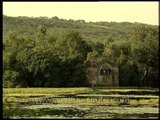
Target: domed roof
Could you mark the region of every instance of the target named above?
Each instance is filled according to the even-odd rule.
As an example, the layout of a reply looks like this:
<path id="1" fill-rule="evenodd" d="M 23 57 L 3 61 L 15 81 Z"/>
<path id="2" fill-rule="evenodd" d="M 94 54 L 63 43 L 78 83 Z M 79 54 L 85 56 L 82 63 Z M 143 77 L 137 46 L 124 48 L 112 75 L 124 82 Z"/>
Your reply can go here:
<path id="1" fill-rule="evenodd" d="M 101 69 L 112 68 L 112 66 L 110 64 L 106 63 L 102 64 L 100 67 Z"/>

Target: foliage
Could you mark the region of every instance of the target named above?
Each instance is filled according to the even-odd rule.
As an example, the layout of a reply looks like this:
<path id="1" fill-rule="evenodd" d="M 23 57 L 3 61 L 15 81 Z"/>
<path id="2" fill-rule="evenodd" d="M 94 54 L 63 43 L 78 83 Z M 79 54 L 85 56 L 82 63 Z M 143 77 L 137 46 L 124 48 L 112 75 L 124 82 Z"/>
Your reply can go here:
<path id="1" fill-rule="evenodd" d="M 3 15 L 3 87 L 62 87 L 85 86 L 89 85 L 86 77 L 87 61 L 92 61 L 96 58 L 105 58 L 111 65 L 119 68 L 119 74 L 120 86 L 148 86 L 157 87 L 158 83 L 158 27 L 156 26 L 144 24 L 123 22 L 122 23 L 110 22 L 86 22 L 83 20 L 76 20 L 78 21 L 61 19 L 55 16 L 51 18 L 41 17 L 37 18 L 19 17 L 11 17 Z"/>

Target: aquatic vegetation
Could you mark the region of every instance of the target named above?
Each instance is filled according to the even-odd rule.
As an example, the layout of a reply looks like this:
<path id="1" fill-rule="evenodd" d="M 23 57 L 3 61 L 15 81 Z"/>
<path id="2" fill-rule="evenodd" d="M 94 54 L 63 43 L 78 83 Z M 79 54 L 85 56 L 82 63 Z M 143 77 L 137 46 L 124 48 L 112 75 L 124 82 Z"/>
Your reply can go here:
<path id="1" fill-rule="evenodd" d="M 139 93 L 142 91 L 146 91 L 149 93 L 153 93 L 158 92 L 157 89 L 139 89 L 119 88 L 121 89 L 115 88 L 116 89 L 98 88 L 94 89 L 90 88 L 4 88 L 3 91 L 3 117 L 6 118 L 76 118 L 132 118 L 158 118 L 158 95 L 144 94 L 145 95 L 139 94 L 127 94 L 129 90 L 130 91 Z M 117 91 L 114 95 L 113 91 Z M 121 94 L 122 93 L 127 93 L 125 94 Z M 120 95 L 119 93 L 118 93 L 120 91 Z M 106 93 L 107 90 L 107 95 Z"/>

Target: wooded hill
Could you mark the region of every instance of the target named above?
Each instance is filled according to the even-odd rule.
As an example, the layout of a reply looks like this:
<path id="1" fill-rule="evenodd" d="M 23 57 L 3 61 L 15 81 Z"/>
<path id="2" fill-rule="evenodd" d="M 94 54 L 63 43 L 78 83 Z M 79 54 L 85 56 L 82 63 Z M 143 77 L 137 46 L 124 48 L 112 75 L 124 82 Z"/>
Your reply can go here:
<path id="1" fill-rule="evenodd" d="M 120 71 L 120 86 L 149 86 L 156 87 L 158 82 L 158 26 L 138 23 L 120 22 L 122 23 L 112 22 L 86 22 L 83 20 L 67 20 L 56 17 L 49 18 L 45 17 L 38 17 L 34 18 L 24 17 L 11 17 L 3 15 L 3 87 L 60 87 L 85 86 L 89 86 L 86 75 L 87 62 L 98 57 L 104 58 L 114 66 L 118 67 Z"/>

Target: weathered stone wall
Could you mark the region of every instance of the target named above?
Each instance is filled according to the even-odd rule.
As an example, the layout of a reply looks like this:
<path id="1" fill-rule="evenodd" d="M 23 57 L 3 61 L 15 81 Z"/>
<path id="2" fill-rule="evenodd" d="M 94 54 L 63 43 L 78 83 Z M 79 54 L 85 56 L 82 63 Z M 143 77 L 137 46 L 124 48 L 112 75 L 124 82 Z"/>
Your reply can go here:
<path id="1" fill-rule="evenodd" d="M 89 81 L 89 83 L 93 86 L 119 86 L 119 69 L 117 68 L 107 68 L 103 67 L 103 68 L 101 67 L 97 68 L 91 67 L 93 68 L 88 68 L 87 71 L 87 77 Z"/>
<path id="2" fill-rule="evenodd" d="M 113 75 L 114 73 L 114 84 L 115 86 L 119 86 L 119 69 L 117 68 L 113 68 L 113 73 L 114 71 Z"/>
<path id="3" fill-rule="evenodd" d="M 89 83 L 93 86 L 97 85 L 97 69 L 95 68 L 88 68 L 87 71 L 87 77 L 89 81 Z"/>

